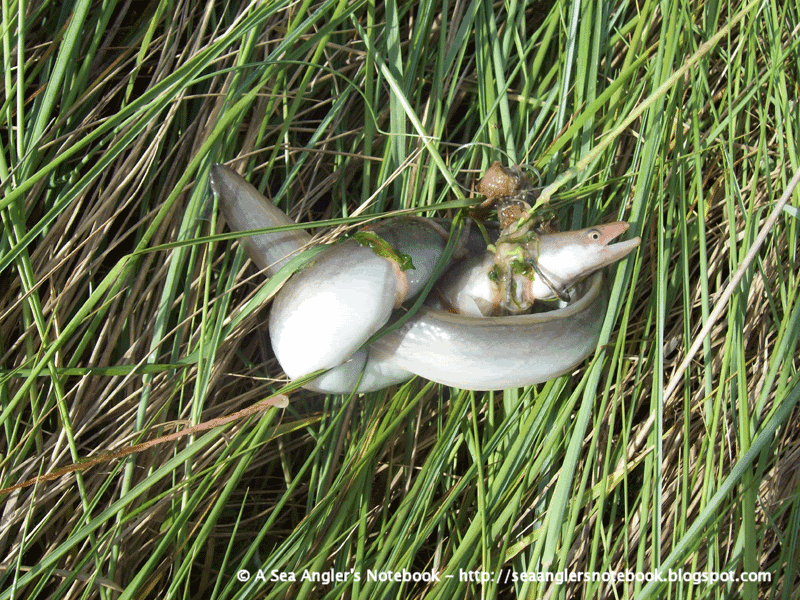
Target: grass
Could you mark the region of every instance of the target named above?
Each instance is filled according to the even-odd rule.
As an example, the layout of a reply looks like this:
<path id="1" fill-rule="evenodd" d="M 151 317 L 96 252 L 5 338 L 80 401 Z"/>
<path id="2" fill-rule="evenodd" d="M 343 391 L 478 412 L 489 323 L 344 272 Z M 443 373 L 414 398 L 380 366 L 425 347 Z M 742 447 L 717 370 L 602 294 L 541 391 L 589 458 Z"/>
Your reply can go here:
<path id="1" fill-rule="evenodd" d="M 2 2 L 3 94 L 0 98 L 0 217 L 0 399 L 2 515 L 0 522 L 0 598 L 783 598 L 797 597 L 800 528 L 798 431 L 800 304 L 798 300 L 798 192 L 778 203 L 798 167 L 799 5 L 775 2 L 466 3 L 272 2 L 230 3 L 13 3 Z M 468 189 L 493 160 L 537 168 L 563 230 L 623 218 L 643 240 L 640 250 L 609 273 L 609 307 L 598 352 L 574 373 L 534 387 L 473 394 L 416 379 L 404 385 L 361 396 L 322 396 L 289 385 L 272 355 L 262 326 L 279 279 L 264 281 L 222 225 L 210 199 L 206 174 L 215 161 L 232 165 L 296 219 L 333 225 L 335 236 L 369 219 L 403 210 L 446 217 L 475 202 Z M 634 581 L 522 581 L 523 573 L 629 572 Z M 692 577 L 759 572 L 762 582 L 635 581 L 659 570 Z M 369 573 L 405 572 L 440 581 L 372 581 Z"/>

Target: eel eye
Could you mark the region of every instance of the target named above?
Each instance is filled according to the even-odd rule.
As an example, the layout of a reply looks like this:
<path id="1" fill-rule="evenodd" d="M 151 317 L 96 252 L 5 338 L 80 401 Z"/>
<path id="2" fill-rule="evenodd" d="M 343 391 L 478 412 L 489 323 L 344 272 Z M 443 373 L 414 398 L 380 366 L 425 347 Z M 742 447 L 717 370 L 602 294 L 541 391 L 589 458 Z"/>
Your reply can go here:
<path id="1" fill-rule="evenodd" d="M 593 241 L 598 241 L 601 237 L 601 232 L 597 229 L 590 229 L 588 232 L 588 238 Z"/>

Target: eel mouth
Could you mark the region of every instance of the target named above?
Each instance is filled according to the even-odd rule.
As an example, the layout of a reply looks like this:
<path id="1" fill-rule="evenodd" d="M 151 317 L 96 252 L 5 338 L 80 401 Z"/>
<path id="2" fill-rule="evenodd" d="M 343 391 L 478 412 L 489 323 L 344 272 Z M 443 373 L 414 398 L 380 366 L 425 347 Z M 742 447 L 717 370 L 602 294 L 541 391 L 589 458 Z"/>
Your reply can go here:
<path id="1" fill-rule="evenodd" d="M 629 240 L 618 242 L 612 244 L 611 242 L 626 232 L 630 226 L 628 222 L 616 222 L 596 227 L 603 239 L 604 243 L 604 263 L 600 266 L 606 266 L 623 258 L 629 254 L 640 245 L 642 239 L 638 236 Z"/>

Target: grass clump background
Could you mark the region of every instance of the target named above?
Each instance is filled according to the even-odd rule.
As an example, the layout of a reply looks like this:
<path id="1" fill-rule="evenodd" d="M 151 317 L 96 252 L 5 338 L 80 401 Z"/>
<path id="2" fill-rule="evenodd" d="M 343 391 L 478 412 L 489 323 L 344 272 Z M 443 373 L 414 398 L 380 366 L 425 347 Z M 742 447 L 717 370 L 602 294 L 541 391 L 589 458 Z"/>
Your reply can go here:
<path id="1" fill-rule="evenodd" d="M 797 598 L 800 529 L 798 413 L 798 194 L 778 203 L 798 167 L 798 4 L 790 2 L 386 2 L 164 2 L 3 2 L 2 11 L 0 318 L 0 486 L 0 598 Z M 420 380 L 353 398 L 290 389 L 265 339 L 266 299 L 276 289 L 249 262 L 217 216 L 206 181 L 213 162 L 230 164 L 296 219 L 307 222 L 353 217 L 346 225 L 403 210 L 445 217 L 476 201 L 466 189 L 493 160 L 538 168 L 563 230 L 626 219 L 643 246 L 610 274 L 608 311 L 598 352 L 574 373 L 535 387 L 472 394 Z M 731 581 L 522 581 L 523 573 L 669 573 L 698 577 L 732 573 Z M 439 582 L 368 581 L 369 571 L 436 574 Z M 257 571 L 281 573 L 298 581 L 263 581 Z M 302 580 L 305 571 L 332 576 L 329 582 Z M 744 572 L 761 573 L 759 582 L 738 581 Z"/>

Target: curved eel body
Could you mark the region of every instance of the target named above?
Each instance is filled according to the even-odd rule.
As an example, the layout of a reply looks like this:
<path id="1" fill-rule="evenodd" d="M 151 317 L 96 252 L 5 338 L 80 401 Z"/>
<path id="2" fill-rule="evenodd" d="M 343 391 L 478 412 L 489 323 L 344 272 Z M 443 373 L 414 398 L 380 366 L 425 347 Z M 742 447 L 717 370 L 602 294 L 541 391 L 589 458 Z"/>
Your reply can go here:
<path id="1" fill-rule="evenodd" d="M 546 381 L 571 371 L 596 349 L 606 309 L 606 298 L 599 271 L 584 283 L 578 300 L 561 309 L 540 313 L 499 317 L 466 317 L 423 306 L 411 321 L 399 329 L 379 339 L 370 346 L 370 352 L 427 379 L 458 388 L 474 390 L 491 390 L 518 387 Z"/>
<path id="2" fill-rule="evenodd" d="M 288 376 L 294 379 L 323 368 L 331 369 L 305 387 L 327 393 L 371 392 L 404 381 L 416 375 L 454 387 L 477 390 L 503 389 L 543 382 L 570 371 L 595 350 L 605 312 L 606 303 L 600 271 L 576 287 L 577 299 L 564 307 L 544 313 L 497 317 L 484 317 L 454 314 L 424 305 L 408 323 L 362 349 L 361 345 L 390 320 L 393 310 L 424 286 L 447 241 L 442 229 L 431 220 L 405 217 L 388 220 L 372 230 L 399 252 L 409 255 L 414 267 L 402 272 L 394 259 L 385 257 L 351 239 L 332 245 L 286 283 L 276 297 L 270 315 L 270 337 L 275 354 Z M 233 231 L 242 231 L 291 224 L 291 220 L 240 176 L 223 165 L 213 165 L 210 177 L 212 190 L 218 198 L 226 221 Z M 275 273 L 287 256 L 310 241 L 307 232 L 297 230 L 246 236 L 243 243 L 250 258 L 269 274 Z M 616 253 L 616 261 L 638 245 L 638 238 Z M 582 272 L 583 277 L 610 262 L 599 261 L 597 266 Z"/>

